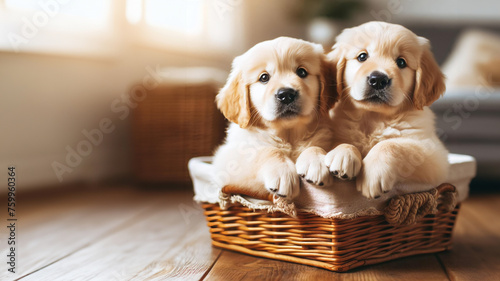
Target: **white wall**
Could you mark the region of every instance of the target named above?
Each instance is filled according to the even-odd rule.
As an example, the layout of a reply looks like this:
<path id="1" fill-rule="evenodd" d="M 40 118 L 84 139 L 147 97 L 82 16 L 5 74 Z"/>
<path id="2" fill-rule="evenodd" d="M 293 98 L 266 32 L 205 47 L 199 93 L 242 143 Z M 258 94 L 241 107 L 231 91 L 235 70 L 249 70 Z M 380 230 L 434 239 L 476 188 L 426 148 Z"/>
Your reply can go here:
<path id="1" fill-rule="evenodd" d="M 247 48 L 261 41 L 275 38 L 281 36 L 287 36 L 305 39 L 307 27 L 304 22 L 299 22 L 293 15 L 293 11 L 296 7 L 296 0 L 275 0 L 271 1 L 261 0 L 243 1 L 244 16 L 243 29 L 246 49 Z"/>
<path id="2" fill-rule="evenodd" d="M 75 149 L 79 142 L 86 139 L 81 130 L 91 130 L 99 128 L 99 122 L 104 118 L 110 118 L 116 128 L 111 134 L 104 134 L 103 143 L 93 147 L 92 153 L 83 159 L 80 165 L 74 168 L 72 173 L 63 174 L 64 184 L 76 181 L 100 180 L 118 177 L 126 177 L 130 168 L 129 118 L 121 121 L 119 117 L 124 112 L 113 112 L 111 105 L 113 101 L 129 91 L 131 85 L 140 81 L 149 74 L 146 67 L 154 69 L 158 66 L 179 66 L 204 65 L 227 68 L 229 61 L 206 61 L 149 50 L 128 50 L 126 55 L 117 59 L 62 57 L 38 54 L 21 54 L 0 52 L 0 126 L 2 133 L 0 140 L 0 167 L 5 170 L 8 165 L 15 165 L 18 171 L 18 181 L 20 186 L 43 186 L 60 183 L 51 166 L 55 160 L 65 165 L 66 145 Z M 5 182 L 4 175 L 2 171 L 0 181 Z"/>
<path id="3" fill-rule="evenodd" d="M 473 1 L 451 0 L 368 0 L 369 8 L 359 17 L 366 21 L 373 20 L 380 20 L 404 24 L 412 24 L 416 23 L 423 24 L 434 24 L 475 23 L 479 24 L 484 23 L 491 24 L 500 23 L 500 1 L 492 0 L 475 0 Z"/>
<path id="4" fill-rule="evenodd" d="M 232 38 L 231 51 L 218 56 L 202 52 L 193 53 L 133 45 L 119 49 L 112 56 L 72 55 L 59 55 L 43 53 L 19 53 L 0 51 L 0 145 L 0 182 L 6 183 L 6 171 L 8 166 L 15 165 L 18 173 L 18 186 L 25 189 L 63 184 L 70 185 L 75 182 L 94 182 L 106 180 L 127 179 L 131 177 L 131 151 L 129 123 L 130 119 L 120 120 L 119 115 L 110 108 L 112 103 L 128 92 L 131 86 L 141 81 L 148 73 L 145 67 L 194 66 L 206 66 L 215 67 L 228 71 L 233 57 L 243 52 L 256 42 L 282 35 L 302 36 L 287 17 L 276 12 L 286 5 L 284 0 L 274 1 L 268 4 L 273 10 L 261 9 L 266 0 L 242 2 L 226 12 L 230 13 L 219 18 L 223 24 L 234 24 L 234 34 Z M 79 143 L 87 139 L 81 131 L 99 129 L 99 122 L 104 118 L 109 118 L 115 127 L 112 133 L 104 134 L 103 143 L 92 147 L 92 152 L 81 160 L 80 164 L 72 169 L 72 173 L 64 173 L 62 184 L 58 179 L 51 165 L 56 161 L 66 165 L 67 146 L 76 149 Z M 236 18 L 238 22 L 231 22 L 231 18 Z"/>

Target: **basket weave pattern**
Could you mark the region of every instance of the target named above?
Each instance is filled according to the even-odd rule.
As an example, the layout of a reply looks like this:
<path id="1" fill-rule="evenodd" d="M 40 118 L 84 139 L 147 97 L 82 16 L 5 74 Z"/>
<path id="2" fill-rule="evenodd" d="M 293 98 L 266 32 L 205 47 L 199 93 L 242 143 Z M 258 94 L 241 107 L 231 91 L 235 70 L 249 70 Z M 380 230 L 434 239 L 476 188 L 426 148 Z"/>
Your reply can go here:
<path id="1" fill-rule="evenodd" d="M 214 102 L 218 89 L 215 85 L 210 84 L 190 85 L 171 85 L 165 84 L 149 91 L 145 100 L 139 103 L 137 108 L 133 110 L 132 127 L 133 132 L 134 164 L 134 177 L 141 182 L 158 183 L 164 182 L 179 183 L 186 183 L 190 182 L 187 164 L 189 159 L 198 155 L 210 155 L 218 144 L 222 142 L 224 135 L 225 119 L 217 109 Z"/>
<path id="2" fill-rule="evenodd" d="M 223 248 L 237 251 L 257 256 L 282 260 L 319 267 L 334 271 L 346 271 L 360 266 L 377 263 L 411 255 L 437 252 L 449 249 L 451 245 L 451 236 L 454 223 L 460 206 L 449 212 L 439 205 L 437 214 L 425 216 L 413 224 L 396 226 L 388 223 L 383 215 L 373 216 L 365 216 L 349 219 L 324 218 L 311 213 L 299 212 L 296 219 L 280 212 L 270 213 L 264 210 L 253 210 L 239 204 L 234 205 L 225 210 L 221 210 L 218 204 L 203 204 L 204 211 L 210 229 L 213 245 Z"/>

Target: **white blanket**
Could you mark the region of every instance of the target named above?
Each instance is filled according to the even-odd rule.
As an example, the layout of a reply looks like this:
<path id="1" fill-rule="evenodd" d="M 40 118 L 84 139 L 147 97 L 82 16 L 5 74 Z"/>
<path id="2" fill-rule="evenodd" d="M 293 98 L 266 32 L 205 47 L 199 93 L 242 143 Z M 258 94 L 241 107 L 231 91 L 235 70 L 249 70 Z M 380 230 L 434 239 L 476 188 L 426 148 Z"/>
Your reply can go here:
<path id="1" fill-rule="evenodd" d="M 310 212 L 326 218 L 350 218 L 363 215 L 376 215 L 381 214 L 389 199 L 397 195 L 411 193 L 417 190 L 422 190 L 422 184 L 397 184 L 392 191 L 384 195 L 377 199 L 368 199 L 362 196 L 356 189 L 354 181 L 348 181 L 336 180 L 332 185 L 319 187 L 309 184 L 304 181 L 301 185 L 301 189 L 299 197 L 295 201 L 296 207 L 302 211 Z M 216 203 L 220 203 L 220 190 L 222 187 L 215 185 L 213 178 L 214 172 L 211 162 L 213 157 L 198 157 L 190 160 L 188 165 L 191 176 L 193 180 L 195 195 L 194 199 L 199 202 Z M 450 169 L 447 182 L 453 184 L 457 189 L 458 196 L 457 201 L 460 202 L 467 198 L 469 190 L 469 183 L 476 173 L 476 163 L 473 157 L 465 155 L 453 154 L 449 154 Z M 246 206 L 256 209 L 266 209 L 270 211 L 278 210 L 271 202 L 242 197 L 243 196 L 233 196 L 230 201 L 239 202 Z M 429 190 L 436 186 L 428 186 Z"/>

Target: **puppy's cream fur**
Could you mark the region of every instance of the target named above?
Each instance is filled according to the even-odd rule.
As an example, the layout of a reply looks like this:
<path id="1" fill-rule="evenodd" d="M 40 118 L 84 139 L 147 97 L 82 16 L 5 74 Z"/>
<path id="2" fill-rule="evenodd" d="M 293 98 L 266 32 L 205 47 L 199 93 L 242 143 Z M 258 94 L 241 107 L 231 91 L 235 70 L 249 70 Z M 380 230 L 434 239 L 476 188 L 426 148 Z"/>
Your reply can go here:
<path id="1" fill-rule="evenodd" d="M 319 45 L 296 39 L 281 37 L 276 39 L 259 43 L 244 54 L 234 59 L 231 72 L 226 84 L 216 97 L 218 107 L 228 120 L 232 122 L 228 128 L 225 143 L 219 147 L 215 154 L 214 163 L 216 170 L 216 181 L 219 186 L 231 185 L 246 189 L 252 189 L 252 193 L 263 197 L 270 192 L 287 199 L 292 199 L 298 195 L 300 181 L 297 170 L 309 180 L 319 183 L 328 178 L 328 170 L 317 155 L 325 155 L 324 149 L 331 149 L 331 131 L 321 120 L 326 120 L 327 113 L 335 101 L 336 97 L 334 82 L 327 81 L 334 78 L 331 67 L 325 58 L 323 48 Z M 299 92 L 293 107 L 296 112 L 288 116 L 282 116 L 279 111 L 280 105 L 276 95 L 281 88 L 292 88 Z M 299 77 L 296 71 L 303 67 L 309 74 L 305 77 Z M 271 78 L 264 83 L 258 79 L 265 73 Z M 303 153 L 296 169 L 295 161 Z"/>
<path id="2" fill-rule="evenodd" d="M 344 30 L 338 37 L 332 51 L 327 55 L 337 67 L 337 85 L 340 99 L 333 111 L 332 119 L 336 147 L 326 155 L 325 160 L 330 170 L 350 178 L 357 176 L 356 187 L 366 197 L 375 198 L 391 190 L 396 182 L 419 182 L 434 185 L 440 184 L 446 177 L 448 168 L 447 151 L 436 135 L 434 125 L 434 115 L 428 107 L 445 91 L 444 77 L 433 57 L 427 39 L 417 36 L 409 30 L 399 25 L 380 22 L 370 22 L 354 28 Z M 367 99 L 367 93 L 371 90 L 367 78 L 374 71 L 386 74 L 391 80 L 386 92 L 386 102 L 374 102 Z M 396 63 L 397 58 L 403 58 L 408 66 L 400 69 Z M 363 52 L 369 56 L 365 61 L 358 61 L 358 55 Z"/>

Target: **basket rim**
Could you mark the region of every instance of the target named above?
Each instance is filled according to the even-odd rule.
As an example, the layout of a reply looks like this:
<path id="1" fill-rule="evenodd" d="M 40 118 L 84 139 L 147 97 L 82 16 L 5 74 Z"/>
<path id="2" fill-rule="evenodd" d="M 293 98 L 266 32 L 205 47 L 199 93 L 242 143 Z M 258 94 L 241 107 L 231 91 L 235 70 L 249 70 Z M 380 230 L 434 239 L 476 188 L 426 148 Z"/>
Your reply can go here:
<path id="1" fill-rule="evenodd" d="M 311 211 L 325 217 L 332 217 L 357 216 L 367 214 L 377 215 L 386 207 L 386 202 L 395 196 L 403 194 L 410 188 L 411 184 L 398 184 L 391 192 L 384 194 L 378 199 L 367 199 L 357 192 L 353 182 L 337 180 L 335 186 L 318 188 L 303 182 L 301 189 L 301 195 L 298 199 L 300 202 L 296 205 L 302 209 Z M 216 172 L 211 162 L 214 157 L 208 156 L 192 158 L 189 162 L 189 170 L 193 183 L 195 193 L 194 200 L 198 202 L 208 202 L 213 203 L 222 202 L 219 191 L 222 187 L 218 186 L 213 179 Z M 450 171 L 450 175 L 446 181 L 454 185 L 458 190 L 457 202 L 461 202 L 467 198 L 469 191 L 469 184 L 476 172 L 476 164 L 475 160 L 472 156 L 456 154 L 449 154 Z M 236 197 L 230 200 L 242 202 L 256 209 L 265 209 L 274 212 L 273 208 L 265 201 L 254 200 L 247 197 Z M 307 200 L 317 200 L 315 192 L 324 192 L 325 190 L 331 193 L 325 194 L 325 198 L 330 198 L 328 202 L 314 201 L 307 202 Z M 421 185 L 417 188 L 422 191 L 429 190 L 435 187 L 431 185 Z M 351 196 L 349 200 L 340 200 L 340 191 L 345 192 L 346 195 Z M 309 198 L 304 198 L 305 194 Z M 344 194 L 341 196 L 347 198 Z"/>

